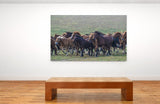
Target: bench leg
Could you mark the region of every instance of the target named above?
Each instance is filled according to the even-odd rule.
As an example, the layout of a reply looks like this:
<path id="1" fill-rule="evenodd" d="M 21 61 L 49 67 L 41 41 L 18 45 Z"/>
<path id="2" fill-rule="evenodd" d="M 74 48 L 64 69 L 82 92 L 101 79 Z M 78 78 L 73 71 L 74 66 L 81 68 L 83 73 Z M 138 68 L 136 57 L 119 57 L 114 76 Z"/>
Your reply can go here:
<path id="1" fill-rule="evenodd" d="M 52 100 L 52 89 L 47 87 L 45 87 L 45 100 L 47 101 Z"/>
<path id="2" fill-rule="evenodd" d="M 57 94 L 57 89 L 47 88 L 46 86 L 45 91 L 45 100 L 48 101 L 49 101 L 56 98 Z"/>
<path id="3" fill-rule="evenodd" d="M 133 86 L 131 86 L 127 88 L 122 88 L 121 90 L 121 94 L 125 99 L 125 100 L 129 101 L 133 101 Z"/>
<path id="4" fill-rule="evenodd" d="M 55 99 L 57 95 L 57 89 L 52 89 L 52 99 Z"/>

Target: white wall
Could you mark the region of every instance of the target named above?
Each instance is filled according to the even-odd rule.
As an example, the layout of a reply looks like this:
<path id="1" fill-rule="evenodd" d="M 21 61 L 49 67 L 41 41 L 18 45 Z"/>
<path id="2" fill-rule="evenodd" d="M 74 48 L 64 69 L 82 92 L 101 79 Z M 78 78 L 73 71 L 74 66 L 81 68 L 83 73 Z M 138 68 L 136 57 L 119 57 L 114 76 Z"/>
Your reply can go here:
<path id="1" fill-rule="evenodd" d="M 160 3 L 160 0 L 0 0 L 0 3 L 98 3 L 96 2 L 101 3 Z"/>
<path id="2" fill-rule="evenodd" d="M 122 76 L 128 77 L 135 80 L 160 80 L 160 28 L 160 4 L 89 4 L 37 4 L 0 4 L 0 80 L 42 80 L 46 79 L 50 77 L 90 77 L 115 77 Z M 58 62 L 50 61 L 50 15 L 54 15 L 54 14 L 58 15 L 59 14 L 65 15 L 70 14 L 82 14 L 87 15 L 91 14 L 120 15 L 127 15 L 128 49 L 128 54 L 126 62 Z"/>

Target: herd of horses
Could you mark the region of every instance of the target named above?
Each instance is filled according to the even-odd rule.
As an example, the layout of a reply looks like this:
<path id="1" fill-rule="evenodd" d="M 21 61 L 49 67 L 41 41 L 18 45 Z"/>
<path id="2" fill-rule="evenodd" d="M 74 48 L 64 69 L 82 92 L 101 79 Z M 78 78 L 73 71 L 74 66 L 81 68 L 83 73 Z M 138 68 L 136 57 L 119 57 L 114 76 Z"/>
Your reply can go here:
<path id="1" fill-rule="evenodd" d="M 54 51 L 54 55 L 58 55 L 58 51 L 61 51 L 67 56 L 70 51 L 70 53 L 72 56 L 75 51 L 77 56 L 80 52 L 80 56 L 82 57 L 84 56 L 84 52 L 88 52 L 86 53 L 90 56 L 94 56 L 93 55 L 97 57 L 102 51 L 103 55 L 107 55 L 107 56 L 111 55 L 112 51 L 114 51 L 118 48 L 123 50 L 123 54 L 126 54 L 127 36 L 127 32 L 122 33 L 118 32 L 114 33 L 113 35 L 111 34 L 105 34 L 101 32 L 97 31 L 93 32 L 89 34 L 81 35 L 80 32 L 74 31 L 76 32 L 65 32 L 64 34 L 60 35 L 55 34 L 53 38 L 53 36 L 51 36 L 51 55 L 53 55 L 53 51 Z M 112 49 L 114 50 L 111 50 Z"/>

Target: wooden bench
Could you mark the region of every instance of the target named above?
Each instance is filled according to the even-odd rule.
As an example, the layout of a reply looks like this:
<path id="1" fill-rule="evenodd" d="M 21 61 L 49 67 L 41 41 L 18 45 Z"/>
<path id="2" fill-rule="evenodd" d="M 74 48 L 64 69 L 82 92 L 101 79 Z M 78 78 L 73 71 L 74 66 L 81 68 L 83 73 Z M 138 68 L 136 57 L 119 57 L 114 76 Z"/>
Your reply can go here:
<path id="1" fill-rule="evenodd" d="M 50 100 L 54 99 L 57 95 L 57 88 L 73 88 L 71 89 L 80 88 L 121 88 L 121 94 L 124 98 L 124 99 L 128 101 L 132 101 L 133 99 L 133 82 L 127 78 L 123 77 L 118 77 L 114 78 L 110 77 L 92 77 L 94 78 L 90 77 L 86 78 L 74 77 L 75 78 L 71 77 L 54 77 L 56 78 L 51 78 L 45 82 L 45 100 Z"/>

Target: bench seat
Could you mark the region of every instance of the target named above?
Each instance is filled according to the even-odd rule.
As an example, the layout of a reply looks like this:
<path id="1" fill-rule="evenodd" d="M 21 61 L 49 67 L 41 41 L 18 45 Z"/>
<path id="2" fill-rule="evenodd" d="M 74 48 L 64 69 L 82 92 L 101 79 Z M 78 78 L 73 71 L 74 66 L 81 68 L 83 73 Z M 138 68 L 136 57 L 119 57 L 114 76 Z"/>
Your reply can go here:
<path id="1" fill-rule="evenodd" d="M 125 77 L 55 77 L 48 79 L 45 83 L 45 100 L 50 100 L 54 99 L 57 95 L 57 89 L 60 88 L 69 88 L 73 89 L 80 88 L 120 88 L 121 90 L 121 95 L 128 101 L 132 101 L 133 99 L 133 82 L 129 79 Z"/>

